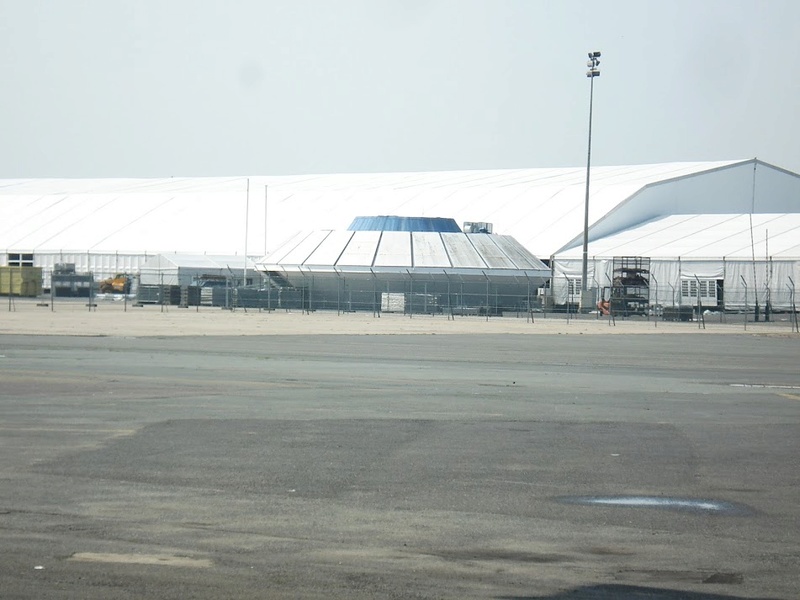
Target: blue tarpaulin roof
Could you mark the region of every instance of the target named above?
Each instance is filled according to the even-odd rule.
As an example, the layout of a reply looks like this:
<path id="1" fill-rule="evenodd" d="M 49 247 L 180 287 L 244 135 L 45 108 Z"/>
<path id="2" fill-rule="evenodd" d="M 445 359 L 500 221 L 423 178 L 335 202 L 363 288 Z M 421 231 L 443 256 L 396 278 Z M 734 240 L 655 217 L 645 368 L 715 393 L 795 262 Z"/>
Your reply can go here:
<path id="1" fill-rule="evenodd" d="M 417 232 L 460 233 L 461 229 L 453 218 L 423 217 L 385 216 L 359 216 L 354 219 L 347 229 L 351 231 L 394 231 Z"/>

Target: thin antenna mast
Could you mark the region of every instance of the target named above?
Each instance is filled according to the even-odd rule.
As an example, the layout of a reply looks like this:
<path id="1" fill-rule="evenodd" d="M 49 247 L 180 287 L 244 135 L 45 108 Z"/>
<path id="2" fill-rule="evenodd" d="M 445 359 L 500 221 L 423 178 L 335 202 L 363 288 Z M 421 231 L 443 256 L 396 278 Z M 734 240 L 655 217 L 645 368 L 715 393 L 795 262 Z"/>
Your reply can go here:
<path id="1" fill-rule="evenodd" d="M 756 179 L 757 160 L 754 160 L 751 201 L 751 210 L 749 216 L 751 244 L 753 278 L 754 293 L 755 299 L 755 307 L 754 320 L 759 321 L 759 308 L 757 288 L 757 284 L 756 263 L 754 242 L 753 221 L 753 214 L 755 207 Z"/>
<path id="2" fill-rule="evenodd" d="M 770 320 L 771 304 L 771 293 L 772 273 L 771 262 L 769 252 L 769 234 L 768 229 L 765 229 L 765 307 L 764 312 L 766 321 Z"/>
<path id="3" fill-rule="evenodd" d="M 248 263 L 247 265 L 248 239 L 249 213 L 249 194 L 250 182 L 248 177 L 247 181 L 246 196 L 245 219 L 244 253 L 244 257 L 243 278 L 242 287 L 246 287 L 247 275 L 247 271 Z"/>
<path id="4" fill-rule="evenodd" d="M 267 208 L 268 204 L 267 201 L 269 189 L 269 185 L 265 185 L 264 188 L 264 256 L 268 255 L 267 254 Z"/>

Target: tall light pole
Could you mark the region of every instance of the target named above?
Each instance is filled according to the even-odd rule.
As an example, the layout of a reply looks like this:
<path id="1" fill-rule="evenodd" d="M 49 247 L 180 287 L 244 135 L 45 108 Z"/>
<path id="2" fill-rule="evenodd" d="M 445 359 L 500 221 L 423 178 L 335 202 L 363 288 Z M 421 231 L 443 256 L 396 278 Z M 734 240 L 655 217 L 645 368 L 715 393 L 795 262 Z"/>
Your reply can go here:
<path id="1" fill-rule="evenodd" d="M 588 244 L 589 210 L 590 177 L 591 155 L 592 113 L 593 91 L 593 86 L 594 78 L 600 75 L 599 67 L 601 51 L 588 52 L 589 59 L 587 63 L 588 70 L 586 75 L 590 80 L 589 128 L 588 133 L 588 143 L 584 216 L 583 244 L 582 261 L 581 302 L 582 308 L 587 308 L 583 304 L 585 293 L 588 289 Z"/>

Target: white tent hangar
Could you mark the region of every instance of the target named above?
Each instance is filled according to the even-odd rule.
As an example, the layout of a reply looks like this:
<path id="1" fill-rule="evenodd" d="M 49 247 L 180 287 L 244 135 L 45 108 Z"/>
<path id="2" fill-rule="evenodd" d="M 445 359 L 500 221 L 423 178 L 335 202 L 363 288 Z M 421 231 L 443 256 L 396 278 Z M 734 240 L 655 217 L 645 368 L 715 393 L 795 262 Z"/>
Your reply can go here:
<path id="1" fill-rule="evenodd" d="M 148 258 L 159 254 L 247 255 L 256 259 L 268 254 L 300 231 L 344 230 L 356 216 L 381 214 L 422 217 L 449 217 L 459 222 L 493 222 L 495 233 L 511 236 L 535 256 L 548 257 L 582 245 L 585 180 L 584 167 L 474 171 L 257 177 L 134 179 L 56 179 L 0 180 L 0 265 L 14 264 L 44 267 L 46 287 L 50 272 L 56 263 L 75 263 L 77 271 L 91 271 L 98 279 L 120 272 L 137 272 Z M 591 242 L 661 217 L 684 214 L 800 213 L 800 176 L 754 159 L 741 161 L 695 162 L 592 168 L 589 212 Z"/>
<path id="2" fill-rule="evenodd" d="M 454 221 L 446 219 L 387 217 L 357 218 L 349 230 L 319 230 L 298 234 L 262 260 L 258 266 L 275 286 L 304 290 L 304 305 L 310 308 L 333 308 L 350 310 L 391 309 L 406 312 L 468 312 L 486 314 L 528 310 L 540 287 L 549 279 L 550 269 L 510 236 L 461 232 Z M 451 221 L 452 226 L 437 231 L 430 221 Z"/>
<path id="3" fill-rule="evenodd" d="M 754 309 L 756 304 L 776 310 L 790 310 L 797 302 L 793 293 L 795 284 L 800 288 L 800 213 L 785 214 L 745 214 L 677 215 L 660 218 L 589 243 L 588 276 L 595 288 L 609 288 L 614 285 L 614 257 L 647 257 L 649 261 L 649 303 L 658 306 L 698 306 L 739 310 Z M 579 281 L 582 273 L 582 247 L 575 247 L 556 254 L 553 259 L 553 285 L 557 303 L 576 302 L 574 281 Z"/>

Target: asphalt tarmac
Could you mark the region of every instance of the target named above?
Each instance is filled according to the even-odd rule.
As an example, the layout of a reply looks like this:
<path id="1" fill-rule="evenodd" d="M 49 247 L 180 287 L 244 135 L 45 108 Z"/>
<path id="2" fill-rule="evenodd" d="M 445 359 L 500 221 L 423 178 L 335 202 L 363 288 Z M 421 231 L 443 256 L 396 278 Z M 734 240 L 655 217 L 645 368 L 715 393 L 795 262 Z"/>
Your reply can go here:
<path id="1" fill-rule="evenodd" d="M 800 587 L 800 467 L 800 335 L 421 335 L 126 338 L 0 335 L 0 597 L 4 599 L 435 598 L 660 599 L 797 598 Z"/>

